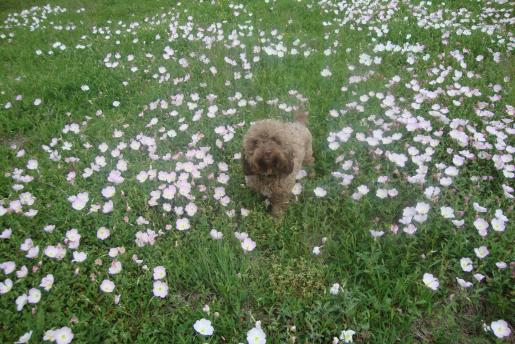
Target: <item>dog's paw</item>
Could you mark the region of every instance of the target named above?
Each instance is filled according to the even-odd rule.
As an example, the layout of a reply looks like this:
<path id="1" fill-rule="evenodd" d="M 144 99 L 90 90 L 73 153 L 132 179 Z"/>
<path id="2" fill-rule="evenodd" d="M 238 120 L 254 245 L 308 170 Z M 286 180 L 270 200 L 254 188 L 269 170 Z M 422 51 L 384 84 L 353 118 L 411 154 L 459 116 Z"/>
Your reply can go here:
<path id="1" fill-rule="evenodd" d="M 282 218 L 285 212 L 285 210 L 281 208 L 277 207 L 273 207 L 271 210 L 271 214 L 274 218 L 278 219 Z"/>
<path id="2" fill-rule="evenodd" d="M 270 210 L 271 215 L 275 218 L 282 218 L 287 208 L 287 202 L 286 204 L 282 203 L 278 204 L 273 204 L 272 202 L 271 208 L 271 212 Z"/>

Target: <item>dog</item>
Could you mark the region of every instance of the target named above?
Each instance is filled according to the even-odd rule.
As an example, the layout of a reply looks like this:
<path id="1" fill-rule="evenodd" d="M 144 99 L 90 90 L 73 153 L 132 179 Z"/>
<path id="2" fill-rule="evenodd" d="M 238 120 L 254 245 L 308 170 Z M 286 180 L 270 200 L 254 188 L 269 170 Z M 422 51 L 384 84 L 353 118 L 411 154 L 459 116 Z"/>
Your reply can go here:
<path id="1" fill-rule="evenodd" d="M 253 124 L 243 138 L 243 170 L 246 177 L 246 184 L 269 199 L 271 203 L 271 214 L 275 217 L 281 217 L 287 209 L 296 181 L 296 176 L 303 165 L 308 166 L 312 165 L 314 161 L 312 146 L 312 136 L 307 126 L 307 120 L 308 114 L 298 110 L 295 114 L 295 122 L 284 122 L 272 119 L 260 120 Z"/>

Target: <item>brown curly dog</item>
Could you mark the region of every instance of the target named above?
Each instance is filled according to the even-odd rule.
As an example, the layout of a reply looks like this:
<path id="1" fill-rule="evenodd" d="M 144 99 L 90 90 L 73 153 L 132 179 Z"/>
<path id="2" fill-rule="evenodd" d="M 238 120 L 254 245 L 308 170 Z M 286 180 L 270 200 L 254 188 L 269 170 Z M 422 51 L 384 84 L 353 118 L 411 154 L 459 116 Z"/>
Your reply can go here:
<path id="1" fill-rule="evenodd" d="M 312 149 L 312 135 L 306 126 L 307 118 L 307 113 L 297 112 L 295 116 L 296 122 L 292 123 L 287 123 L 272 119 L 262 120 L 254 123 L 243 138 L 244 147 L 243 158 L 243 169 L 246 176 L 246 184 L 269 199 L 271 203 L 271 212 L 274 217 L 280 217 L 287 208 L 296 180 L 297 174 L 303 165 L 311 165 L 314 161 Z"/>

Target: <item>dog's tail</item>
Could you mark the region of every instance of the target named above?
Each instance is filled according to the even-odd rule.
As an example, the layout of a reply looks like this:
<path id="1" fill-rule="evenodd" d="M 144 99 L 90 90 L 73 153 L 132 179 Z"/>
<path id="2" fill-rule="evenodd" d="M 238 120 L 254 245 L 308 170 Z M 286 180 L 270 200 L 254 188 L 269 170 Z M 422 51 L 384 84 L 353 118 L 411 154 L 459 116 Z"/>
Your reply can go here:
<path id="1" fill-rule="evenodd" d="M 308 122 L 308 118 L 309 116 L 308 112 L 304 111 L 304 107 L 300 106 L 295 110 L 294 115 L 294 117 L 295 121 L 305 126 L 307 126 Z"/>

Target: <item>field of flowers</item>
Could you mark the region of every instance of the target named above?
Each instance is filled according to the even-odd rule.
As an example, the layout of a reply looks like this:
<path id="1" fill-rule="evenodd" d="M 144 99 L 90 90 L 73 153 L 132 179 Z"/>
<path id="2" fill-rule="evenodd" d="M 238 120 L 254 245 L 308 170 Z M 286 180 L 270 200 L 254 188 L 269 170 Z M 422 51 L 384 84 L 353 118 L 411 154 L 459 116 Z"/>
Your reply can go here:
<path id="1" fill-rule="evenodd" d="M 515 94 L 513 89 L 515 5 L 507 0 L 454 1 L 382 0 L 257 0 L 253 1 L 1 0 L 0 13 L 0 343 L 476 343 L 513 342 L 515 265 L 513 247 Z M 314 136 L 315 176 L 300 171 L 293 201 L 282 220 L 269 217 L 266 201 L 246 187 L 241 164 L 242 137 L 252 122 L 266 117 L 291 121 L 293 108 L 302 105 L 309 113 L 309 127 Z"/>

